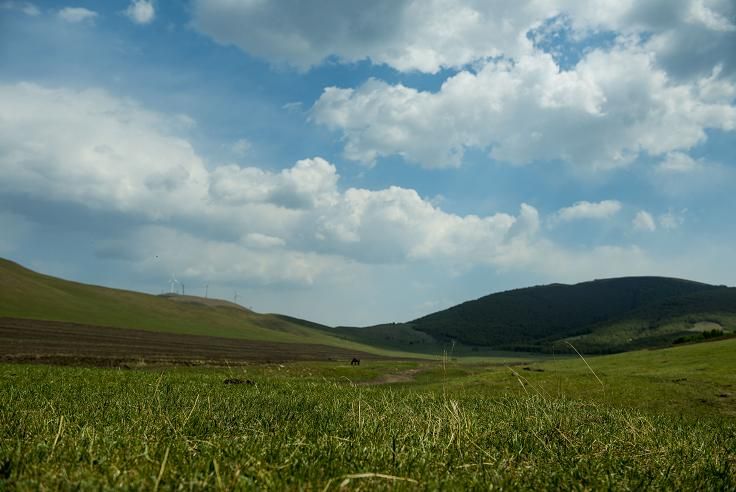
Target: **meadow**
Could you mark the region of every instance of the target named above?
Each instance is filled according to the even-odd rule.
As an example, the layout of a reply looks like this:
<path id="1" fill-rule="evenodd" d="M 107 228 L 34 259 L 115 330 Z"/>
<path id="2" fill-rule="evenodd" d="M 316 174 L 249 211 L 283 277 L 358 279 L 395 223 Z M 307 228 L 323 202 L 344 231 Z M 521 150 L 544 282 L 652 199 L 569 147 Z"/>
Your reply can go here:
<path id="1" fill-rule="evenodd" d="M 234 489 L 304 490 L 571 489 L 631 489 L 736 490 L 736 428 L 733 390 L 736 384 L 736 339 L 654 351 L 646 351 L 585 359 L 532 360 L 456 359 L 437 361 L 371 361 L 355 368 L 344 362 L 308 362 L 216 368 L 179 368 L 151 367 L 133 370 L 0 364 L 0 489 L 16 490 L 127 489 L 165 490 Z M 227 378 L 249 380 L 255 384 L 223 384 Z"/>

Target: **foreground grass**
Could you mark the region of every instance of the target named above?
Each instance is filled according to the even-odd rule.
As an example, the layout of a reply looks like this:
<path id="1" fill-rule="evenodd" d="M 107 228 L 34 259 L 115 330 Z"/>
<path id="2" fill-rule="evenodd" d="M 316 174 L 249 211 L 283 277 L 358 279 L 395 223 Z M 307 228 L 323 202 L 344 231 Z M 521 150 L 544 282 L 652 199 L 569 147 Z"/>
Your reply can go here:
<path id="1" fill-rule="evenodd" d="M 356 386 L 323 367 L 259 367 L 247 373 L 257 385 L 223 385 L 229 371 L 209 370 L 136 371 L 0 365 L 0 489 L 159 489 L 242 488 L 335 490 L 339 488 L 458 489 L 504 487 L 534 489 L 548 488 L 736 490 L 736 429 L 731 421 L 715 418 L 701 421 L 664 417 L 563 398 L 496 396 L 478 393 L 453 397 L 446 391 L 389 386 Z"/>

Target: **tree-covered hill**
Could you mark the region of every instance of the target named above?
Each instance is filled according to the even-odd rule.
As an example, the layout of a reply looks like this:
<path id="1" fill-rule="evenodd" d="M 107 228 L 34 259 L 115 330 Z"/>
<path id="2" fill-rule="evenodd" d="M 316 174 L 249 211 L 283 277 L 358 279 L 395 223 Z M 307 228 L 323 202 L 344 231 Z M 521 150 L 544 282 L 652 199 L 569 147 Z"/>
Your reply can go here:
<path id="1" fill-rule="evenodd" d="M 632 316 L 655 324 L 674 317 L 695 313 L 720 312 L 736 313 L 736 290 L 680 279 L 657 277 L 626 277 L 585 282 L 573 285 L 555 284 L 513 290 L 490 295 L 417 319 L 411 323 L 413 328 L 439 339 L 454 339 L 467 344 L 505 348 L 516 348 L 528 346 L 540 346 L 568 337 L 585 334 L 614 321 L 620 321 Z"/>

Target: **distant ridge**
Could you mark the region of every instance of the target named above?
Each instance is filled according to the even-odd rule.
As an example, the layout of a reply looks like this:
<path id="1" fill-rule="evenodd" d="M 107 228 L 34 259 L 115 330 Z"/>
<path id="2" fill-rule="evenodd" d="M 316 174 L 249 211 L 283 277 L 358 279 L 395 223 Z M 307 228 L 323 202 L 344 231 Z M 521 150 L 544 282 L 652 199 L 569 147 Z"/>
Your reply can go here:
<path id="1" fill-rule="evenodd" d="M 662 326 L 680 321 L 681 317 L 691 317 L 693 322 L 710 317 L 729 325 L 736 310 L 736 289 L 675 278 L 645 276 L 602 279 L 570 285 L 558 283 L 512 290 L 489 295 L 422 317 L 409 323 L 413 329 L 430 335 L 438 339 L 453 339 L 466 344 L 511 349 L 540 350 L 554 342 L 573 337 L 585 343 L 581 336 L 590 335 L 612 324 L 639 324 L 652 331 Z M 597 347 L 596 350 L 606 351 L 615 346 L 616 350 L 625 349 L 625 344 L 613 343 L 611 347 Z M 627 338 L 647 338 L 642 336 L 632 337 L 629 329 L 626 334 Z"/>
<path id="2" fill-rule="evenodd" d="M 241 310 L 249 313 L 253 313 L 253 311 L 239 304 L 225 300 L 213 298 L 207 298 L 199 296 L 187 295 L 172 293 L 163 293 L 158 296 L 172 301 L 181 303 L 217 307 L 226 307 Z"/>

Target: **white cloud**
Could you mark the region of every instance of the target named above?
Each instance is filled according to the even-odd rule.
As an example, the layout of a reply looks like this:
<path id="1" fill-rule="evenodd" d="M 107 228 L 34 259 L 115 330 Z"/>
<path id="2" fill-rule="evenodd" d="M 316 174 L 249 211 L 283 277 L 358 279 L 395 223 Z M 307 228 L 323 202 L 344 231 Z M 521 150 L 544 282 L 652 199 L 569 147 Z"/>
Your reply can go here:
<path id="1" fill-rule="evenodd" d="M 687 213 L 687 209 L 683 209 L 683 210 L 679 212 L 675 212 L 671 210 L 663 214 L 658 217 L 658 222 L 660 227 L 667 230 L 671 230 L 679 228 L 683 224 L 685 220 L 685 214 Z"/>
<path id="2" fill-rule="evenodd" d="M 643 154 L 655 156 L 687 151 L 705 140 L 709 129 L 732 131 L 736 126 L 736 53 L 735 4 L 728 0 L 652 0 L 645 2 L 598 0 L 583 2 L 568 0 L 520 2 L 453 0 L 384 0 L 368 3 L 351 0 L 340 2 L 287 0 L 280 2 L 233 2 L 229 0 L 195 0 L 193 10 L 195 28 L 224 44 L 231 44 L 276 63 L 286 63 L 305 69 L 326 59 L 350 62 L 367 59 L 403 71 L 437 72 L 442 66 L 461 69 L 435 93 L 371 80 L 357 88 L 327 88 L 310 113 L 312 120 L 342 133 L 347 158 L 370 164 L 382 156 L 397 155 L 426 167 L 452 167 L 460 165 L 466 148 L 487 150 L 496 159 L 518 164 L 538 160 L 560 160 L 590 169 L 624 166 Z M 561 69 L 552 53 L 545 53 L 532 41 L 541 33 L 552 39 L 563 30 L 574 40 L 584 43 L 589 35 L 603 32 L 617 37 L 613 48 L 588 49 L 574 68 Z"/>
<path id="3" fill-rule="evenodd" d="M 153 21 L 155 16 L 155 9 L 151 1 L 143 0 L 132 0 L 125 12 L 128 17 L 134 22 L 138 24 L 147 24 Z"/>
<path id="4" fill-rule="evenodd" d="M 93 21 L 98 16 L 97 12 L 81 7 L 66 7 L 58 11 L 58 17 L 67 22 L 76 23 L 87 21 Z"/>
<path id="5" fill-rule="evenodd" d="M 704 96 L 696 83 L 675 84 L 654 65 L 651 55 L 635 46 L 621 44 L 608 51 L 598 49 L 590 52 L 571 70 L 562 72 L 550 55 L 537 52 L 512 62 L 505 60 L 488 62 L 476 72 L 462 71 L 446 80 L 438 92 L 425 92 L 372 79 L 356 89 L 327 88 L 311 110 L 311 120 L 342 133 L 345 141 L 345 157 L 370 164 L 381 156 L 398 155 L 426 167 L 451 167 L 460 165 L 466 148 L 486 149 L 496 159 L 518 164 L 539 160 L 558 159 L 588 168 L 608 168 L 627 164 L 643 152 L 654 156 L 689 149 L 705 140 L 707 128 L 733 130 L 736 126 L 736 110 L 729 95 Z"/>
<path id="6" fill-rule="evenodd" d="M 533 236 L 539 226 L 536 210 L 524 205 L 518 218 L 502 213 L 486 217 L 454 215 L 443 211 L 410 189 L 392 187 L 381 190 L 350 189 L 339 191 L 337 169 L 323 158 L 302 159 L 290 168 L 275 172 L 253 167 L 222 165 L 208 169 L 189 143 L 173 134 L 178 120 L 140 108 L 135 102 L 118 99 L 100 90 L 52 89 L 25 83 L 0 86 L 0 105 L 7 113 L 0 121 L 0 170 L 3 176 L 0 191 L 26 193 L 39 199 L 72 203 L 102 211 L 116 211 L 164 224 L 201 223 L 232 237 L 234 245 L 251 251 L 288 245 L 306 254 L 331 255 L 368 262 L 392 262 L 438 260 L 468 264 L 475 262 L 493 264 L 497 249 L 509 241 Z"/>
<path id="7" fill-rule="evenodd" d="M 518 219 L 506 214 L 496 214 L 488 217 L 462 216 L 447 213 L 435 207 L 412 190 L 396 187 L 391 187 L 383 190 L 373 191 L 361 189 L 348 189 L 340 198 L 339 202 L 317 218 L 317 235 L 322 247 L 369 262 L 399 262 L 409 260 L 444 260 L 460 263 L 492 263 L 497 248 L 511 238 L 511 228 Z"/>
<path id="8" fill-rule="evenodd" d="M 655 231 L 657 227 L 656 223 L 653 217 L 649 212 L 645 211 L 639 211 L 631 222 L 635 230 L 644 231 Z"/>
<path id="9" fill-rule="evenodd" d="M 0 85 L 0 105 L 3 109 L 3 116 L 0 120 L 0 157 L 3 177 L 0 188 L 6 190 L 21 189 L 39 198 L 68 201 L 102 209 L 137 213 L 150 217 L 161 217 L 187 214 L 202 207 L 207 198 L 208 174 L 202 161 L 187 141 L 172 135 L 171 130 L 178 124 L 176 120 L 145 110 L 133 102 L 115 98 L 101 90 L 83 90 L 51 89 L 32 84 L 23 83 L 14 85 Z"/>
<path id="10" fill-rule="evenodd" d="M 365 265 L 424 265 L 448 271 L 462 271 L 481 266 L 502 271 L 519 270 L 546 273 L 583 264 L 594 266 L 609 255 L 615 262 L 638 253 L 630 248 L 597 249 L 589 252 L 572 252 L 547 240 L 540 231 L 539 211 L 524 203 L 516 214 L 500 212 L 484 216 L 449 213 L 411 189 L 396 187 L 374 190 L 356 188 L 340 189 L 336 166 L 319 157 L 301 160 L 291 167 L 279 171 L 232 165 L 207 165 L 188 142 L 174 134 L 180 127 L 176 117 L 168 117 L 98 90 L 51 89 L 31 84 L 0 85 L 0 106 L 4 111 L 0 123 L 0 192 L 22 193 L 38 200 L 74 204 L 100 212 L 111 211 L 135 217 L 142 225 L 131 237 L 100 243 L 100 255 L 112 253 L 144 271 L 176 272 L 189 278 L 268 284 L 310 285 L 325 278 L 347 277 L 357 268 L 371 269 Z M 606 203 L 587 206 L 596 211 L 583 213 L 578 203 L 578 216 L 602 214 Z"/>
<path id="11" fill-rule="evenodd" d="M 552 223 L 565 222 L 582 219 L 597 219 L 595 220 L 610 218 L 621 210 L 622 206 L 620 202 L 615 200 L 604 200 L 600 202 L 593 202 L 583 201 L 577 202 L 571 206 L 560 209 L 552 218 Z"/>
<path id="12" fill-rule="evenodd" d="M 257 203 L 268 203 L 291 209 L 305 209 L 332 203 L 336 198 L 336 186 L 338 177 L 334 166 L 321 158 L 300 160 L 293 168 L 283 170 L 279 173 L 273 173 L 254 167 L 242 168 L 236 165 L 219 166 L 210 175 L 210 193 L 214 200 L 230 204 Z"/>
<path id="13" fill-rule="evenodd" d="M 672 152 L 667 154 L 664 160 L 657 165 L 657 171 L 665 173 L 687 173 L 702 169 L 703 165 L 685 153 L 679 152 Z"/>
<path id="14" fill-rule="evenodd" d="M 344 260 L 328 255 L 284 249 L 273 249 L 264 244 L 245 244 L 200 237 L 168 226 L 144 226 L 133 237 L 123 240 L 122 247 L 133 251 L 138 258 L 134 261 L 137 268 L 146 273 L 160 272 L 161 276 L 174 271 L 179 278 L 209 279 L 232 284 L 253 284 L 262 285 L 277 284 L 310 285 L 328 271 L 342 268 Z M 259 240 L 251 238 L 252 243 Z"/>
<path id="15" fill-rule="evenodd" d="M 532 46 L 524 34 L 535 23 L 555 13 L 555 9 L 539 2 L 513 3 L 497 0 L 478 2 L 463 2 L 452 0 L 379 0 L 366 3 L 358 0 L 343 0 L 339 2 L 320 0 L 307 2 L 288 0 L 276 2 L 215 0 L 195 0 L 194 5 L 194 23 L 197 29 L 223 44 L 232 44 L 247 52 L 278 62 L 283 62 L 306 69 L 333 55 L 346 63 L 368 59 L 377 64 L 386 64 L 403 71 L 437 72 L 441 67 L 459 67 L 479 59 L 505 54 L 514 56 L 529 50 Z"/>
<path id="16" fill-rule="evenodd" d="M 41 12 L 39 8 L 35 5 L 29 2 L 11 1 L 6 1 L 1 3 L 0 4 L 0 8 L 6 10 L 13 10 L 21 12 L 29 16 L 38 16 Z"/>
<path id="17" fill-rule="evenodd" d="M 720 61 L 728 75 L 736 74 L 736 56 L 734 52 L 736 5 L 730 0 L 649 0 L 645 1 L 565 0 L 510 2 L 498 0 L 380 0 L 367 3 L 356 0 L 331 1 L 317 0 L 306 3 L 294 0 L 276 2 L 215 0 L 194 0 L 194 26 L 222 44 L 232 44 L 247 52 L 277 63 L 286 63 L 305 69 L 331 57 L 347 62 L 369 59 L 376 64 L 387 64 L 401 71 L 437 72 L 442 67 L 460 67 L 491 57 L 517 58 L 531 52 L 532 44 L 527 35 L 532 38 L 541 25 L 547 28 L 572 27 L 572 39 L 584 39 L 591 34 L 610 31 L 641 39 L 666 68 L 679 76 L 694 71 L 701 74 L 710 72 Z"/>

